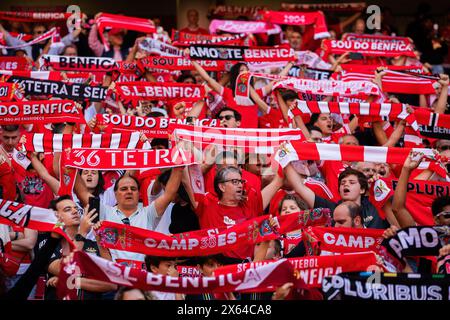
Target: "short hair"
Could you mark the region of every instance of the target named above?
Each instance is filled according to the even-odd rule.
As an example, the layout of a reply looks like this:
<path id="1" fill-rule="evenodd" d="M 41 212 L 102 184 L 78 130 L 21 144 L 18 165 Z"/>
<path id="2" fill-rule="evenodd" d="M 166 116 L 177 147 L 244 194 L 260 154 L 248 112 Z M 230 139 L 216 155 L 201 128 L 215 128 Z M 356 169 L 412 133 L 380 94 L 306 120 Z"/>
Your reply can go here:
<path id="1" fill-rule="evenodd" d="M 345 201 L 340 204 L 340 205 L 344 205 L 348 208 L 352 222 L 358 216 L 362 219 L 362 210 L 361 206 L 356 203 L 352 201 Z M 364 220 L 360 220 L 362 221 Z"/>
<path id="2" fill-rule="evenodd" d="M 141 292 L 145 299 L 146 300 L 155 300 L 152 295 L 151 292 L 142 290 L 142 289 L 137 288 L 133 287 L 126 287 L 124 286 L 119 288 L 115 295 L 114 300 L 123 300 L 123 297 L 126 292 L 133 290 L 137 290 Z"/>
<path id="3" fill-rule="evenodd" d="M 159 145 L 165 146 L 164 147 L 165 149 L 169 149 L 169 140 L 165 138 L 153 138 L 150 143 L 151 147 L 153 148 Z"/>
<path id="4" fill-rule="evenodd" d="M 162 112 L 156 111 L 152 111 L 148 113 L 147 116 L 150 117 L 165 117 L 165 116 Z"/>
<path id="5" fill-rule="evenodd" d="M 147 255 L 145 258 L 145 264 L 148 271 L 151 271 L 151 266 L 154 266 L 158 268 L 161 262 L 168 261 L 172 261 L 177 259 L 175 257 L 161 256 L 151 256 Z"/>
<path id="6" fill-rule="evenodd" d="M 78 49 L 76 45 L 72 44 L 69 44 L 67 45 L 63 48 L 62 53 L 65 53 L 68 48 L 70 48 L 75 49 L 78 54 Z"/>
<path id="7" fill-rule="evenodd" d="M 118 185 L 121 180 L 128 177 L 129 178 L 133 179 L 136 183 L 139 190 L 140 186 L 140 184 L 137 178 L 133 176 L 127 174 L 123 174 L 125 175 L 120 176 L 116 181 L 114 185 L 114 192 L 118 190 Z"/>
<path id="8" fill-rule="evenodd" d="M 57 204 L 65 200 L 73 200 L 71 196 L 69 195 L 62 195 L 55 199 L 51 200 L 49 205 L 49 209 L 54 209 L 52 210 L 57 211 Z"/>
<path id="9" fill-rule="evenodd" d="M 296 194 L 286 194 L 280 202 L 279 205 L 278 209 L 278 213 L 281 213 L 282 207 L 284 201 L 289 200 L 295 201 L 298 206 L 301 210 L 306 210 L 309 208 L 307 204 Z"/>
<path id="10" fill-rule="evenodd" d="M 222 264 L 222 262 L 223 258 L 221 254 L 214 254 L 216 255 L 199 256 L 195 258 L 195 262 L 196 261 L 198 265 L 202 266 L 206 264 L 207 262 L 211 260 L 215 260 L 218 263 Z"/>
<path id="11" fill-rule="evenodd" d="M 8 132 L 13 132 L 19 130 L 19 125 L 4 125 L 0 127 L 3 129 L 1 130 Z"/>
<path id="12" fill-rule="evenodd" d="M 361 187 L 362 190 L 363 188 L 365 192 L 369 190 L 368 180 L 366 176 L 361 172 L 355 169 L 351 168 L 346 168 L 344 171 L 339 174 L 338 181 L 338 188 L 341 184 L 341 181 L 345 178 L 351 175 L 353 175 L 357 176 L 358 181 Z"/>
<path id="13" fill-rule="evenodd" d="M 322 130 L 318 127 L 314 125 L 310 124 L 309 124 L 307 125 L 306 126 L 306 127 L 310 133 L 312 131 L 317 131 L 323 133 Z"/>
<path id="14" fill-rule="evenodd" d="M 241 176 L 241 170 L 235 167 L 229 166 L 228 166 L 221 168 L 216 174 L 216 175 L 214 179 L 214 190 L 218 196 L 220 200 L 223 194 L 224 193 L 220 190 L 219 185 L 219 184 L 224 182 L 226 180 L 226 176 L 231 172 L 239 173 Z"/>
<path id="15" fill-rule="evenodd" d="M 181 83 L 182 83 L 187 79 L 192 79 L 194 84 L 198 83 L 197 82 L 196 79 L 193 75 L 188 73 L 189 74 L 182 74 L 178 77 L 176 82 Z"/>
<path id="16" fill-rule="evenodd" d="M 236 120 L 237 121 L 241 121 L 242 117 L 240 113 L 237 111 L 233 109 L 228 107 L 226 107 L 222 108 L 217 114 L 216 117 L 217 119 L 219 115 L 224 111 L 232 111 Z"/>
<path id="17" fill-rule="evenodd" d="M 433 200 L 431 207 L 433 216 L 435 216 L 441 212 L 442 212 L 444 207 L 448 205 L 450 205 L 450 196 L 442 196 Z"/>
<path id="18" fill-rule="evenodd" d="M 315 126 L 314 125 L 317 121 L 319 119 L 320 113 L 313 113 L 311 116 L 310 120 L 308 124 L 309 125 Z"/>
<path id="19" fill-rule="evenodd" d="M 283 92 L 282 91 L 281 95 L 284 101 L 295 99 L 298 99 L 298 93 L 292 90 L 287 90 Z"/>
<path id="20" fill-rule="evenodd" d="M 355 135 L 351 134 L 346 134 L 342 136 L 341 136 L 338 141 L 338 144 L 341 144 L 343 141 L 345 137 L 354 137 L 358 142 L 359 145 L 359 141 L 358 139 Z"/>

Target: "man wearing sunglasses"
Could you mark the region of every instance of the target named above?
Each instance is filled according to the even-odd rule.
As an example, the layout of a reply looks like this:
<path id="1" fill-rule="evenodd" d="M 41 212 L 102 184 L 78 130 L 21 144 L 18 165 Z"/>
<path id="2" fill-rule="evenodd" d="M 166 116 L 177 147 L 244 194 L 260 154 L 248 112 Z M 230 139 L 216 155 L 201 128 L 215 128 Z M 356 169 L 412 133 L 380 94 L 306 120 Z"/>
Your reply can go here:
<path id="1" fill-rule="evenodd" d="M 225 107 L 218 113 L 217 118 L 220 122 L 220 126 L 222 127 L 229 128 L 239 128 L 241 124 L 241 114 L 235 110 L 231 108 Z"/>

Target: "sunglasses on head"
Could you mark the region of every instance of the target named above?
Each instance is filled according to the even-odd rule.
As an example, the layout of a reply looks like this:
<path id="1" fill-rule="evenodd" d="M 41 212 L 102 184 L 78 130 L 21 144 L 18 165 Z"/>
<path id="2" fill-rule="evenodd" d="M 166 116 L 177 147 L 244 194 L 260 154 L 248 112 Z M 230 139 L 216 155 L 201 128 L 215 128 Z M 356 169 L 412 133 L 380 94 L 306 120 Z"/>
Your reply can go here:
<path id="1" fill-rule="evenodd" d="M 223 120 L 225 118 L 227 120 L 229 120 L 235 117 L 232 115 L 226 115 L 224 116 L 218 116 L 219 121 L 220 120 Z"/>

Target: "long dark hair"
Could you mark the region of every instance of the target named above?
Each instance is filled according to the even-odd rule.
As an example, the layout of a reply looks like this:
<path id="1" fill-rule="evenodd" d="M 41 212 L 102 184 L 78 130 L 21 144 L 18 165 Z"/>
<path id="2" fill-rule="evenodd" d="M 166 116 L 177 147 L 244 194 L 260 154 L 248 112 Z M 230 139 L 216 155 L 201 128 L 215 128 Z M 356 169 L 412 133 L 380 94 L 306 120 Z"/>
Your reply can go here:
<path id="1" fill-rule="evenodd" d="M 232 66 L 229 72 L 230 78 L 230 88 L 232 91 L 234 97 L 235 92 L 236 80 L 240 73 L 240 68 L 242 65 L 247 66 L 247 64 L 242 62 L 238 62 Z M 252 80 L 253 82 L 253 79 Z"/>
<path id="2" fill-rule="evenodd" d="M 95 196 L 98 196 L 104 192 L 105 181 L 103 177 L 102 173 L 100 170 L 96 170 L 98 173 L 99 178 L 98 179 L 98 183 L 93 192 L 94 197 Z M 79 175 L 81 176 L 83 171 L 87 169 L 81 169 L 83 170 L 79 170 Z"/>

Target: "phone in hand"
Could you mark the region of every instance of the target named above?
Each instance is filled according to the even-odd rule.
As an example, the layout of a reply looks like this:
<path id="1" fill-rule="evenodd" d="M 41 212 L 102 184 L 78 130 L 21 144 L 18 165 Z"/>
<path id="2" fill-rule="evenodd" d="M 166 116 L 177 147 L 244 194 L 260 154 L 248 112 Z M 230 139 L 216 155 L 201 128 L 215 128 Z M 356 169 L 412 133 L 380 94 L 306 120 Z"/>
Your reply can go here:
<path id="1" fill-rule="evenodd" d="M 354 60 L 363 60 L 364 58 L 362 54 L 357 52 L 351 52 L 348 57 L 349 59 Z"/>
<path id="2" fill-rule="evenodd" d="M 97 215 L 95 219 L 93 219 L 93 223 L 97 223 L 99 221 L 100 211 L 100 198 L 96 196 L 94 197 L 90 197 L 89 200 L 89 206 L 88 211 L 89 213 L 92 209 L 96 209 L 96 211 Z"/>

